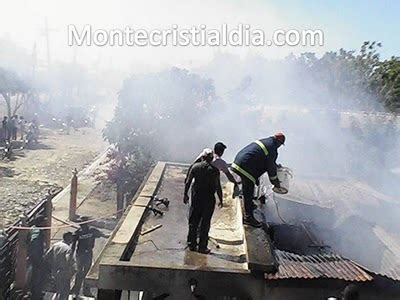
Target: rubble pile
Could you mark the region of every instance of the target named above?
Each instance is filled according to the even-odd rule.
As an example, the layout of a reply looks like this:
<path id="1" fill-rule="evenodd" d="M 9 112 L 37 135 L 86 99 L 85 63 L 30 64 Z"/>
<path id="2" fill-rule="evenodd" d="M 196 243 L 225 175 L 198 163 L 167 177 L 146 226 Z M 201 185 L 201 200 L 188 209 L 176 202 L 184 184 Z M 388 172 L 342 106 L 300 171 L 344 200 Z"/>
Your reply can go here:
<path id="1" fill-rule="evenodd" d="M 28 212 L 37 204 L 44 199 L 48 192 L 56 188 L 60 188 L 58 185 L 45 182 L 34 182 L 23 180 L 12 180 L 8 178 L 2 180 L 2 197 L 0 197 L 0 219 L 2 220 L 0 223 L 0 230 L 6 228 L 16 222 Z"/>

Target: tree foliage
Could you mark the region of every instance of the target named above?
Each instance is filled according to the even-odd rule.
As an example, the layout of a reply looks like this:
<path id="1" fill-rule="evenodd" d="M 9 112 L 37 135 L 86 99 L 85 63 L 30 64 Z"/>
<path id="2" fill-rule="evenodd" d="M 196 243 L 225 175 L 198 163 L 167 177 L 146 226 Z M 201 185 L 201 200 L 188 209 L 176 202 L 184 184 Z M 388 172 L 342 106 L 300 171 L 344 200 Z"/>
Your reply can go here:
<path id="1" fill-rule="evenodd" d="M 386 109 L 395 113 L 400 113 L 400 58 L 394 57 L 384 60 L 380 60 L 379 49 L 382 44 L 375 42 L 365 42 L 358 53 L 341 49 L 337 52 L 328 52 L 319 59 L 312 53 L 306 53 L 297 58 L 297 62 L 304 65 L 305 73 L 311 74 L 313 81 L 310 83 L 314 86 L 320 87 L 321 104 L 324 105 L 323 93 L 333 96 L 327 104 L 339 109 L 359 108 L 371 111 Z"/>
<path id="2" fill-rule="evenodd" d="M 124 186 L 128 186 L 137 188 L 154 160 L 181 160 L 187 153 L 186 149 L 198 144 L 192 142 L 198 139 L 209 138 L 209 133 L 201 130 L 201 124 L 207 116 L 216 98 L 214 87 L 211 81 L 203 79 L 199 76 L 191 73 L 183 69 L 174 68 L 155 74 L 133 76 L 125 81 L 119 95 L 119 101 L 115 111 L 114 118 L 107 125 L 103 132 L 105 139 L 116 146 L 110 154 L 110 161 L 106 174 L 107 178 L 117 185 L 117 190 Z"/>
<path id="3" fill-rule="evenodd" d="M 295 55 L 291 54 L 284 59 L 268 59 L 258 56 L 251 56 L 241 60 L 237 57 L 217 55 L 207 67 L 202 67 L 199 71 L 203 76 L 211 78 L 216 82 L 221 95 L 232 103 L 272 105 L 290 105 L 312 108 L 347 110 L 387 111 L 399 113 L 399 73 L 400 57 L 394 57 L 382 60 L 379 54 L 382 44 L 375 42 L 364 42 L 358 51 L 341 49 L 327 52 L 320 56 L 310 52 Z"/>
<path id="4" fill-rule="evenodd" d="M 6 104 L 8 117 L 15 115 L 25 102 L 31 99 L 33 95 L 31 88 L 29 84 L 18 77 L 16 73 L 0 68 L 0 94 L 3 98 Z"/>
<path id="5" fill-rule="evenodd" d="M 216 98 L 213 84 L 210 80 L 206 80 L 183 69 L 174 68 L 169 70 L 154 74 L 139 76 L 134 76 L 125 81 L 119 95 L 119 100 L 113 120 L 107 125 L 104 131 L 105 138 L 111 143 L 115 144 L 121 153 L 129 153 L 133 151 L 148 152 L 158 159 L 179 159 L 184 153 L 184 148 L 190 145 L 190 140 L 205 138 L 206 134 L 201 131 L 201 124 L 209 111 Z"/>
<path id="6" fill-rule="evenodd" d="M 373 78 L 376 82 L 377 90 L 380 100 L 387 109 L 391 111 L 396 113 L 400 113 L 400 57 L 392 57 L 392 58 L 381 63 L 379 65 L 374 73 Z"/>

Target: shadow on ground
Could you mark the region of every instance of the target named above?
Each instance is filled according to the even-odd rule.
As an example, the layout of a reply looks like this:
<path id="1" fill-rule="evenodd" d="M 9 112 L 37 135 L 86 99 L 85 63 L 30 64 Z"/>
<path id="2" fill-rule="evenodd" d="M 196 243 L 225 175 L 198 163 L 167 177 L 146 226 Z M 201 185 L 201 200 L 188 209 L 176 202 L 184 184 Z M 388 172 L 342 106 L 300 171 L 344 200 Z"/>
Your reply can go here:
<path id="1" fill-rule="evenodd" d="M 0 167 L 0 178 L 3 177 L 14 177 L 15 173 L 13 169 L 6 167 Z"/>
<path id="2" fill-rule="evenodd" d="M 42 143 L 36 143 L 28 145 L 26 147 L 27 150 L 49 150 L 54 149 L 53 147 Z"/>

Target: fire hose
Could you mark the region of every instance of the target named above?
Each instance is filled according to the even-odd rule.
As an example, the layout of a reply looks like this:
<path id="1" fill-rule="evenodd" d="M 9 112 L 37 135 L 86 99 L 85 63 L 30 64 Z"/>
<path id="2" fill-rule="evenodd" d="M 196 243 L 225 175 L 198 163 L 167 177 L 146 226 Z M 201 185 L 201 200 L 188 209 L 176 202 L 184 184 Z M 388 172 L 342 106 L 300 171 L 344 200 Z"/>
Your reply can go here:
<path id="1" fill-rule="evenodd" d="M 114 216 L 123 211 L 125 209 L 121 209 L 112 214 L 106 215 L 85 221 L 70 223 L 63 225 L 54 226 L 34 227 L 37 229 L 42 230 L 59 229 L 73 227 L 79 226 L 83 224 L 87 224 L 100 220 L 109 218 Z M 23 226 L 11 226 L 7 228 L 4 230 L 12 229 L 25 230 L 29 230 L 33 228 L 31 225 L 31 227 Z M 54 219 L 55 219 L 63 223 L 65 223 L 68 221 L 60 221 L 59 218 L 54 217 Z"/>

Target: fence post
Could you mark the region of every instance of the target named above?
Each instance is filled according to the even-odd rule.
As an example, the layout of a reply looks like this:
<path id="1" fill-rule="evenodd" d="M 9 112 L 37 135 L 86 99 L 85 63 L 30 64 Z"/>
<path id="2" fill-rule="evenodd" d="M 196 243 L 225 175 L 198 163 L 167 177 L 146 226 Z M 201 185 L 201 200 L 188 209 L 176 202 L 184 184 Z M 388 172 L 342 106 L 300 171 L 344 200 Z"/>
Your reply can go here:
<path id="1" fill-rule="evenodd" d="M 117 211 L 116 213 L 117 219 L 120 219 L 122 216 L 124 212 L 124 199 L 125 199 L 122 185 L 121 184 L 117 184 Z"/>
<path id="2" fill-rule="evenodd" d="M 27 276 L 26 278 L 27 270 L 28 238 L 28 229 L 19 229 L 18 232 L 17 244 L 16 255 L 16 259 L 15 282 L 16 288 L 24 291 L 26 290 L 26 286 Z M 22 226 L 26 226 L 26 222 L 22 222 Z"/>
<path id="3" fill-rule="evenodd" d="M 49 194 L 47 198 L 46 199 L 44 210 L 45 216 L 45 227 L 51 227 L 52 225 L 52 212 L 53 208 L 52 203 L 53 195 Z M 45 229 L 44 232 L 45 245 L 46 249 L 50 247 L 51 243 L 51 229 Z"/>
<path id="4" fill-rule="evenodd" d="M 76 220 L 77 197 L 78 182 L 77 173 L 77 169 L 74 169 L 73 174 L 71 181 L 70 192 L 69 214 L 69 220 L 72 221 Z"/>

